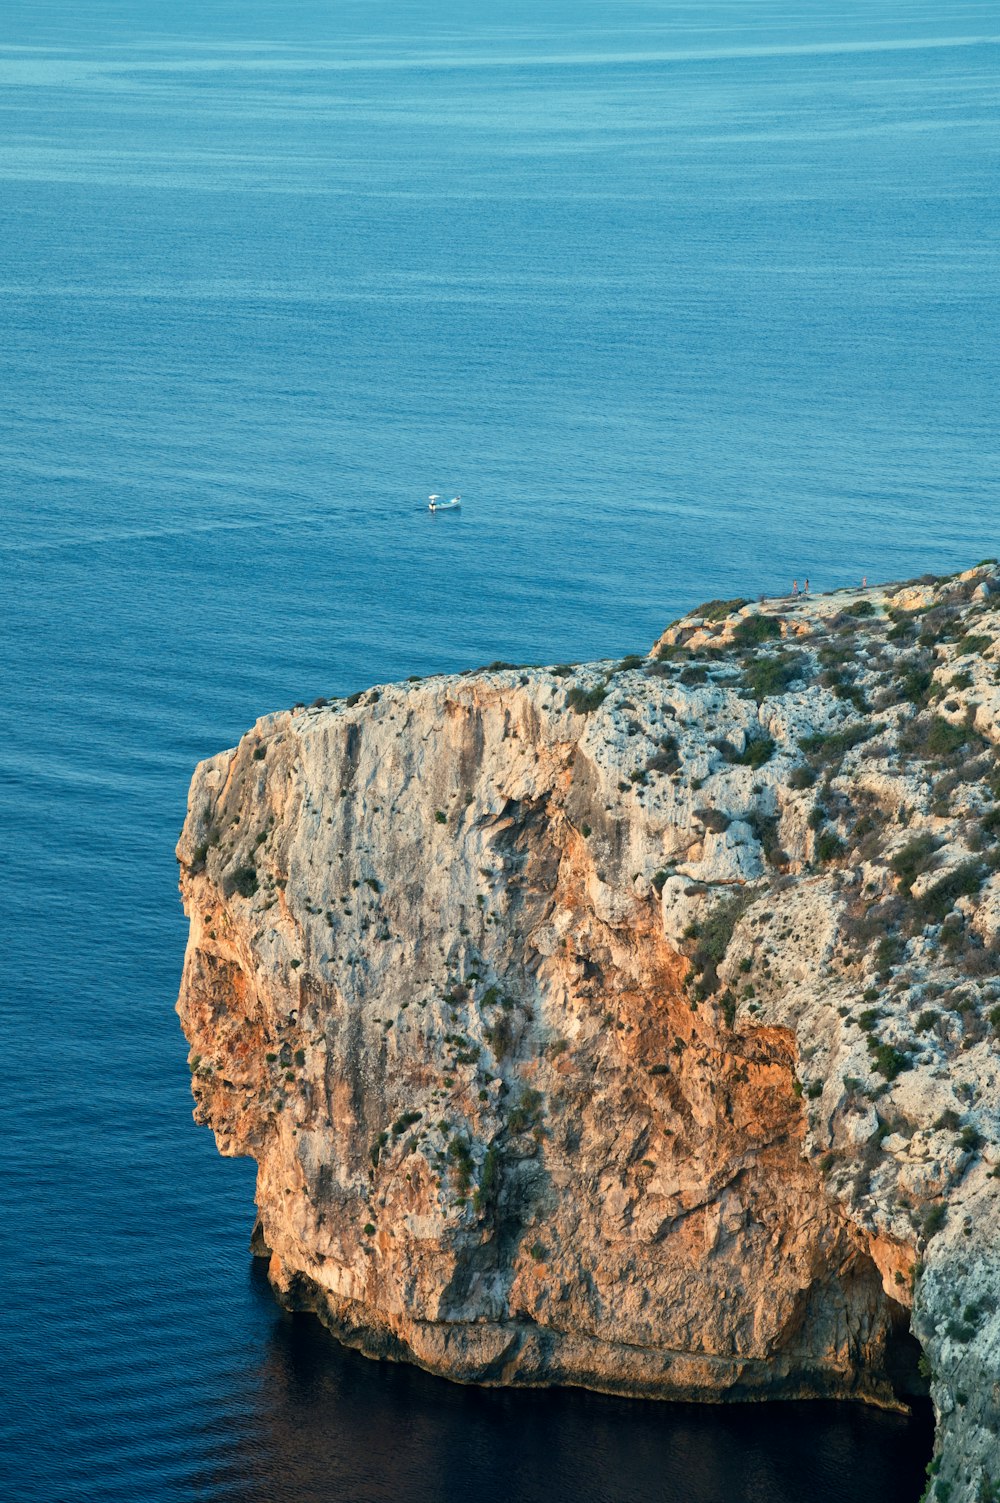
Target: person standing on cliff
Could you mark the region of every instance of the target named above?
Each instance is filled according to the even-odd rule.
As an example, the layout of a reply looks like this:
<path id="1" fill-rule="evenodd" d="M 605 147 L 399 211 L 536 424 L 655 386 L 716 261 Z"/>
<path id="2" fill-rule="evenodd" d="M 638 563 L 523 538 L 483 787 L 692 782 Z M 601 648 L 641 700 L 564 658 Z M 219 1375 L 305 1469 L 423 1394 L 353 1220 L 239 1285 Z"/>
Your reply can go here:
<path id="1" fill-rule="evenodd" d="M 794 578 L 792 588 L 792 596 L 794 597 L 798 596 L 799 592 L 798 580 Z"/>
<path id="2" fill-rule="evenodd" d="M 804 588 L 803 593 L 808 596 L 809 590 L 809 580 L 807 577 L 804 582 Z"/>

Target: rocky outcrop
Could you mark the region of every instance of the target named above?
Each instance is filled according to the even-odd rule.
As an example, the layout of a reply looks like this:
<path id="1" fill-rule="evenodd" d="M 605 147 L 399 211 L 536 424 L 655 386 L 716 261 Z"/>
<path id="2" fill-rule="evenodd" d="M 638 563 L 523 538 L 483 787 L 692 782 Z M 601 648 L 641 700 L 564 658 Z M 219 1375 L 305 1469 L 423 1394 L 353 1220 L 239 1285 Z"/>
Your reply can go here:
<path id="1" fill-rule="evenodd" d="M 834 1395 L 894 1406 L 929 1384 L 939 1422 L 930 1496 L 953 1500 L 1000 1498 L 1000 1258 L 997 1254 L 1000 870 L 1000 577 L 991 564 L 950 579 L 795 600 L 713 603 L 670 627 L 648 657 L 574 667 L 491 670 L 381 688 L 263 718 L 239 745 L 197 768 L 178 852 L 190 932 L 179 1009 L 188 1041 L 197 1119 L 212 1126 L 222 1153 L 252 1155 L 258 1163 L 259 1245 L 281 1300 L 314 1311 L 345 1343 L 461 1380 L 502 1384 L 576 1383 L 611 1392 L 708 1399 Z"/>

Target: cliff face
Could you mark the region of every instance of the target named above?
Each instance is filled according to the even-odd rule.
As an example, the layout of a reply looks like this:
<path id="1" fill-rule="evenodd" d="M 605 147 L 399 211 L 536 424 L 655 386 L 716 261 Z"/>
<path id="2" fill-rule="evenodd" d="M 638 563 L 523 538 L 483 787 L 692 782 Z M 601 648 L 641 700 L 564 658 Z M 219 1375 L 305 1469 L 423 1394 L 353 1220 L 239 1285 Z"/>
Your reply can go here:
<path id="1" fill-rule="evenodd" d="M 496 670 L 394 686 L 262 719 L 237 747 L 198 767 L 178 851 L 191 930 L 178 1009 L 189 1041 L 196 1112 L 226 1152 L 258 1161 L 259 1242 L 282 1300 L 314 1311 L 344 1342 L 464 1381 L 581 1384 L 609 1391 L 713 1399 L 844 1394 L 891 1405 L 929 1380 L 938 1418 L 937 1497 L 1000 1498 L 1000 1331 L 998 1047 L 1000 580 L 989 566 L 947 582 L 760 604 L 717 603 L 669 628 L 650 657 L 567 669 Z"/>

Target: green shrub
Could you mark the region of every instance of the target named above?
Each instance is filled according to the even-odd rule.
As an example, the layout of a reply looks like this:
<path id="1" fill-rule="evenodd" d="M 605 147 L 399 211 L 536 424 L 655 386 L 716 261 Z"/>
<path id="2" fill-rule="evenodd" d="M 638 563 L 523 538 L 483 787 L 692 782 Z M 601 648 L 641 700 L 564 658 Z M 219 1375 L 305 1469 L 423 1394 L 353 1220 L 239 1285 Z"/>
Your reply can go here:
<path id="1" fill-rule="evenodd" d="M 713 622 L 723 620 L 741 609 L 749 603 L 747 599 L 739 598 L 727 600 L 711 600 L 703 604 L 690 613 L 694 617 L 698 617 L 706 621 Z"/>
<path id="2" fill-rule="evenodd" d="M 844 844 L 833 830 L 825 830 L 816 838 L 815 849 L 816 859 L 822 864 L 826 864 L 836 859 L 843 854 Z"/>
<path id="3" fill-rule="evenodd" d="M 460 1195 L 464 1196 L 468 1191 L 471 1185 L 474 1166 L 474 1162 L 469 1145 L 463 1138 L 455 1137 L 448 1145 L 447 1156 L 451 1161 L 456 1174 L 457 1188 Z"/>
<path id="4" fill-rule="evenodd" d="M 480 1174 L 480 1183 L 473 1193 L 473 1204 L 477 1214 L 482 1214 L 495 1200 L 499 1187 L 501 1164 L 501 1154 L 496 1144 L 491 1144 L 485 1156 Z M 483 1098 L 486 1093 L 480 1093 Z"/>
<path id="5" fill-rule="evenodd" d="M 788 779 L 789 785 L 793 790 L 800 791 L 813 786 L 817 780 L 817 775 L 814 770 L 804 765 L 794 767 Z"/>
<path id="6" fill-rule="evenodd" d="M 510 1132 L 516 1134 L 524 1132 L 539 1124 L 542 1116 L 542 1097 L 539 1091 L 530 1087 L 524 1087 L 518 1101 L 511 1109 L 508 1114 L 507 1124 Z"/>
<path id="7" fill-rule="evenodd" d="M 905 943 L 899 935 L 893 934 L 884 934 L 879 940 L 876 950 L 876 963 L 879 973 L 886 973 L 903 958 Z"/>
<path id="8" fill-rule="evenodd" d="M 752 615 L 742 619 L 737 625 L 733 634 L 733 643 L 740 648 L 747 648 L 760 645 L 768 641 L 780 638 L 781 634 L 780 622 L 776 617 L 764 615 Z"/>
<path id="9" fill-rule="evenodd" d="M 968 729 L 965 725 L 951 723 L 940 717 L 933 717 L 932 723 L 928 732 L 925 744 L 926 750 L 930 756 L 941 757 L 950 756 L 966 745 L 968 738 Z"/>
<path id="10" fill-rule="evenodd" d="M 745 891 L 724 899 L 712 910 L 700 927 L 698 946 L 692 959 L 695 973 L 701 974 L 714 969 L 723 959 L 739 919 L 753 900 L 754 893 Z"/>
<path id="11" fill-rule="evenodd" d="M 992 637 L 985 635 L 967 634 L 958 641 L 956 648 L 956 657 L 960 657 L 975 654 L 981 655 L 993 645 Z"/>
<path id="12" fill-rule="evenodd" d="M 447 815 L 444 811 L 438 810 L 435 813 L 435 821 L 439 824 L 447 824 Z"/>
<path id="13" fill-rule="evenodd" d="M 832 687 L 832 692 L 838 699 L 849 702 L 861 713 L 867 713 L 869 705 L 861 688 L 841 677 Z"/>
<path id="14" fill-rule="evenodd" d="M 859 618 L 870 618 L 877 614 L 876 607 L 869 599 L 858 599 L 842 608 L 843 614 Z"/>
<path id="15" fill-rule="evenodd" d="M 701 822 L 705 829 L 715 833 L 723 833 L 728 828 L 732 821 L 729 815 L 721 811 L 711 808 L 699 808 L 694 811 L 696 816 Z"/>
<path id="16" fill-rule="evenodd" d="M 918 661 L 910 660 L 901 665 L 898 677 L 898 691 L 900 699 L 918 706 L 925 705 L 933 680 L 932 672 L 923 664 Z"/>
<path id="17" fill-rule="evenodd" d="M 899 879 L 902 890 L 908 893 L 916 877 L 931 867 L 939 844 L 935 837 L 928 833 L 922 833 L 910 841 L 890 860 L 890 868 Z"/>
<path id="18" fill-rule="evenodd" d="M 952 1108 L 948 1108 L 939 1115 L 933 1125 L 935 1130 L 940 1130 L 957 1131 L 960 1125 L 960 1115 Z"/>
<path id="19" fill-rule="evenodd" d="M 928 1032 L 934 1027 L 938 1020 L 940 1014 L 930 1009 L 923 1009 L 915 1022 L 915 1030 L 918 1034 Z"/>
<path id="20" fill-rule="evenodd" d="M 874 1068 L 889 1081 L 895 1080 L 899 1074 L 912 1067 L 908 1056 L 889 1044 L 877 1042 L 870 1038 L 868 1045 Z"/>
<path id="21" fill-rule="evenodd" d="M 770 760 L 776 749 L 774 741 L 766 736 L 753 739 L 748 742 L 742 754 L 738 759 L 739 764 L 753 768 L 758 768 Z"/>
<path id="22" fill-rule="evenodd" d="M 714 743 L 729 764 L 759 768 L 770 760 L 776 749 L 775 743 L 770 737 L 762 736 L 747 740 L 742 751 L 738 751 L 730 742 L 724 741 Z"/>
<path id="23" fill-rule="evenodd" d="M 959 898 L 974 895 L 979 892 L 986 875 L 986 867 L 980 862 L 973 860 L 961 864 L 928 889 L 917 902 L 917 911 L 924 920 L 940 923 L 954 907 Z"/>
<path id="24" fill-rule="evenodd" d="M 980 830 L 991 837 L 996 837 L 1000 830 L 1000 805 L 996 805 L 982 816 L 979 826 Z"/>
<path id="25" fill-rule="evenodd" d="M 924 1216 L 923 1223 L 924 1235 L 929 1238 L 942 1228 L 947 1218 L 947 1208 L 943 1202 L 938 1202 L 927 1210 Z"/>
<path id="26" fill-rule="evenodd" d="M 599 707 L 607 696 L 608 690 L 604 685 L 598 685 L 588 689 L 575 685 L 569 689 L 566 699 L 566 706 L 575 712 L 584 715 L 588 714 Z"/>
<path id="27" fill-rule="evenodd" d="M 970 737 L 970 728 L 964 724 L 948 722 L 939 716 L 921 716 L 909 723 L 902 731 L 899 738 L 900 751 L 925 758 L 944 759 L 952 757 L 964 748 Z"/>
<path id="28" fill-rule="evenodd" d="M 509 1011 L 503 1009 L 484 1031 L 484 1036 L 490 1048 L 497 1059 L 501 1059 L 510 1052 L 514 1042 L 514 1026 Z"/>
<path id="29" fill-rule="evenodd" d="M 953 954 L 962 948 L 965 942 L 965 933 L 964 922 L 959 916 L 952 916 L 945 919 L 940 933 L 940 943 L 946 952 Z"/>
<path id="30" fill-rule="evenodd" d="M 626 672 L 635 670 L 643 666 L 645 658 L 638 654 L 627 654 L 617 665 L 615 672 Z"/>
<path id="31" fill-rule="evenodd" d="M 646 771 L 670 773 L 677 771 L 681 765 L 679 750 L 679 743 L 676 737 L 669 733 L 660 738 L 658 750 L 651 754 L 646 763 Z"/>
<path id="32" fill-rule="evenodd" d="M 806 659 L 803 653 L 781 653 L 776 655 L 761 656 L 746 665 L 742 678 L 743 686 L 749 690 L 758 702 L 769 696 L 781 695 L 796 679 L 803 677 Z"/>
<path id="33" fill-rule="evenodd" d="M 799 739 L 799 747 L 808 755 L 823 763 L 839 762 L 847 752 L 873 736 L 881 728 L 868 721 L 860 721 L 851 724 L 838 731 L 826 733 L 819 733 Z"/>
<path id="34" fill-rule="evenodd" d="M 249 865 L 241 865 L 232 872 L 230 879 L 231 889 L 244 897 L 249 898 L 256 894 L 259 885 L 255 868 Z"/>
<path id="35" fill-rule="evenodd" d="M 788 861 L 787 853 L 778 845 L 778 832 L 780 821 L 779 815 L 768 815 L 755 807 L 743 817 L 761 846 L 766 860 L 776 865 L 783 865 Z"/>

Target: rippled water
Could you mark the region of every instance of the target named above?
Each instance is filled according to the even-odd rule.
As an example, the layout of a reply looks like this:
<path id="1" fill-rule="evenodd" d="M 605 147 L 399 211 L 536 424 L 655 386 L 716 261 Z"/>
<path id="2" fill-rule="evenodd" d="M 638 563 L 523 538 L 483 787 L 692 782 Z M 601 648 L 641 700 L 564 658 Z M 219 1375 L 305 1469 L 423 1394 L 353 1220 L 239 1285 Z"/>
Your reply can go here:
<path id="1" fill-rule="evenodd" d="M 703 1411 L 560 1394 L 473 1393 L 340 1352 L 307 1322 L 281 1316 L 247 1260 L 253 1166 L 223 1161 L 191 1122 L 184 1048 L 172 1012 L 184 939 L 171 852 L 193 761 L 233 741 L 262 710 L 389 677 L 504 659 L 549 661 L 642 648 L 677 610 L 710 596 L 948 569 L 996 552 L 997 14 L 987 3 L 748 4 L 613 0 L 327 4 L 320 0 L 9 0 L 0 17 L 0 513 L 5 1086 L 0 1105 L 6 1184 L 0 1489 L 25 1503 L 126 1499 L 635 1500 L 746 1503 L 916 1499 L 929 1439 L 922 1426 L 844 1406 Z M 461 515 L 428 517 L 422 496 L 458 487 L 467 500 Z"/>

